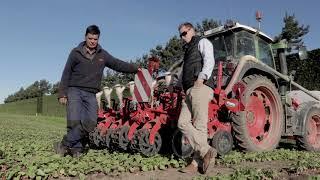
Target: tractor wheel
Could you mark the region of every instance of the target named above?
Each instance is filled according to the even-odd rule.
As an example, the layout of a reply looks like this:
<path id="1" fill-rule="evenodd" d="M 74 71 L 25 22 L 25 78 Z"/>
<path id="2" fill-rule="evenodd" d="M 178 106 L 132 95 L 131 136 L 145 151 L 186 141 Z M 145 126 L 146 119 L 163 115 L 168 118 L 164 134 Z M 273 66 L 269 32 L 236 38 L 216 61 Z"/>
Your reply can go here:
<path id="1" fill-rule="evenodd" d="M 121 127 L 121 128 L 119 132 L 119 140 L 118 138 L 119 143 L 119 147 L 123 150 L 127 150 L 127 148 L 129 144 L 128 134 L 129 130 L 130 127 L 128 126 L 125 126 Z"/>
<path id="2" fill-rule="evenodd" d="M 129 147 L 132 153 L 140 152 L 139 151 L 139 130 L 137 130 L 129 144 Z"/>
<path id="3" fill-rule="evenodd" d="M 113 129 L 109 128 L 108 127 L 107 132 L 105 136 L 103 136 L 103 145 L 108 149 L 112 148 L 111 147 L 111 136 L 113 133 Z"/>
<path id="4" fill-rule="evenodd" d="M 89 134 L 89 147 L 92 148 L 99 148 L 101 145 L 102 139 L 100 135 L 100 131 L 96 128 L 91 132 Z"/>
<path id="5" fill-rule="evenodd" d="M 218 131 L 213 137 L 211 141 L 210 140 L 210 145 L 216 149 L 219 155 L 224 155 L 228 153 L 232 150 L 233 146 L 233 138 L 231 133 L 226 131 Z"/>
<path id="6" fill-rule="evenodd" d="M 245 110 L 233 115 L 233 121 L 232 126 L 235 137 L 236 143 L 242 150 L 247 151 L 266 151 L 275 149 L 278 145 L 282 134 L 284 123 L 284 115 L 283 108 L 279 94 L 277 89 L 273 83 L 267 78 L 263 76 L 259 75 L 252 75 L 245 77 L 242 81 L 246 86 L 242 95 L 241 99 L 244 106 Z"/>
<path id="7" fill-rule="evenodd" d="M 118 137 L 119 133 L 118 135 L 119 130 L 118 128 L 114 128 L 114 129 L 109 128 L 108 131 L 110 131 L 111 130 L 109 138 L 109 144 L 110 150 L 115 151 L 115 150 L 119 150 Z"/>
<path id="8" fill-rule="evenodd" d="M 151 156 L 156 155 L 160 150 L 162 144 L 162 140 L 160 135 L 157 131 L 155 136 L 154 143 L 152 144 L 150 144 L 149 140 L 150 132 L 146 129 L 142 129 L 140 130 L 139 141 L 139 152 L 140 152 L 144 155 L 148 157 Z"/>
<path id="9" fill-rule="evenodd" d="M 315 102 L 308 102 L 299 106 L 298 115 L 299 120 L 304 122 L 303 125 L 303 135 L 298 137 L 297 142 L 297 144 L 301 149 L 309 151 L 320 151 L 320 104 Z"/>
<path id="10" fill-rule="evenodd" d="M 190 157 L 193 153 L 194 151 L 188 140 L 182 133 L 178 128 L 173 134 L 172 137 L 172 141 L 171 146 L 172 144 L 172 149 L 175 155 L 180 158 L 185 158 Z"/>
<path id="11" fill-rule="evenodd" d="M 112 143 L 113 148 L 118 149 L 119 147 L 119 133 L 121 129 L 121 127 L 116 127 L 118 128 L 113 129 L 112 134 L 110 135 L 111 141 L 111 145 Z"/>

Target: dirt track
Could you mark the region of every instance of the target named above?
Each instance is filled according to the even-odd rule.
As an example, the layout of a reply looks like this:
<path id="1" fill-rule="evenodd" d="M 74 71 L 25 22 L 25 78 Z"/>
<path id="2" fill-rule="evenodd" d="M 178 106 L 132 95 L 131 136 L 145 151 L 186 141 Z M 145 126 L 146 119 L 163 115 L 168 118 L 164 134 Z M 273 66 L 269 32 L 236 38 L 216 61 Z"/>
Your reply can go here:
<path id="1" fill-rule="evenodd" d="M 199 173 L 192 175 L 181 173 L 176 169 L 172 168 L 165 170 L 158 170 L 146 172 L 128 173 L 123 173 L 118 175 L 108 176 L 101 174 L 97 174 L 91 175 L 86 178 L 91 179 L 101 179 L 122 180 L 128 180 L 126 179 L 135 180 L 190 180 L 197 177 L 213 177 L 217 175 L 225 175 L 230 174 L 236 170 L 234 169 L 241 167 L 245 167 L 263 169 L 270 169 L 274 170 L 278 172 L 278 178 L 274 178 L 277 179 L 308 179 L 309 176 L 320 174 L 320 170 L 308 170 L 301 173 L 293 172 L 290 171 L 290 162 L 276 161 L 271 161 L 267 162 L 244 163 L 237 165 L 233 167 L 215 166 L 210 165 L 210 166 L 206 175 L 203 175 Z"/>

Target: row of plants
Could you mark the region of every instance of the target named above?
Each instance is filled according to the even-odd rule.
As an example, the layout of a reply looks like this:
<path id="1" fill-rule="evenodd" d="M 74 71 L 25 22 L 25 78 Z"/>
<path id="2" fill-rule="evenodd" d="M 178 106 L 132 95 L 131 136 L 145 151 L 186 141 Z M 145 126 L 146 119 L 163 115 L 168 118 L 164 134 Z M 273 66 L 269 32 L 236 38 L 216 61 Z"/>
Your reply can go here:
<path id="1" fill-rule="evenodd" d="M 123 172 L 128 172 L 147 171 L 172 167 L 176 168 L 185 166 L 185 161 L 177 159 L 170 156 L 162 156 L 158 155 L 150 158 L 143 157 L 138 154 L 133 154 L 114 152 L 109 152 L 105 150 L 94 150 L 90 149 L 87 154 L 78 158 L 73 158 L 69 156 L 61 157 L 53 152 L 52 144 L 60 140 L 65 132 L 65 123 L 63 118 L 39 116 L 24 116 L 18 115 L 0 114 L 0 177 L 7 179 L 18 178 L 46 178 L 50 177 L 55 178 L 64 177 L 62 176 L 85 178 L 87 175 L 100 172 L 109 175 L 116 175 Z"/>

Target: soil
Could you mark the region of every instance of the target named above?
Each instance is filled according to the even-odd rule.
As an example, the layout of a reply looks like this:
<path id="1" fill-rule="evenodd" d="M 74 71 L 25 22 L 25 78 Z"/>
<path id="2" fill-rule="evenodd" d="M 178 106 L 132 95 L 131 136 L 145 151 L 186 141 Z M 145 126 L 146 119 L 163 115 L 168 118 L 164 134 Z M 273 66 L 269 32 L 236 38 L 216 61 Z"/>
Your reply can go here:
<path id="1" fill-rule="evenodd" d="M 278 179 L 291 179 L 296 180 L 305 179 L 309 179 L 310 176 L 320 174 L 320 169 L 310 170 L 310 169 L 303 172 L 293 172 L 290 169 L 290 162 L 278 161 L 270 161 L 268 162 L 256 162 L 244 163 L 236 165 L 232 167 L 228 167 L 222 166 L 217 165 L 215 166 L 211 164 L 207 172 L 205 175 L 198 173 L 192 175 L 188 174 L 180 173 L 176 168 L 171 168 L 164 170 L 158 170 L 146 172 L 127 173 L 123 173 L 116 175 L 105 175 L 102 173 L 94 174 L 87 176 L 87 179 L 96 179 L 101 180 L 105 179 L 112 180 L 128 180 L 126 179 L 135 180 L 190 180 L 196 177 L 212 177 L 218 175 L 225 175 L 230 174 L 240 167 L 249 167 L 261 169 L 270 169 L 274 170 L 278 172 Z"/>

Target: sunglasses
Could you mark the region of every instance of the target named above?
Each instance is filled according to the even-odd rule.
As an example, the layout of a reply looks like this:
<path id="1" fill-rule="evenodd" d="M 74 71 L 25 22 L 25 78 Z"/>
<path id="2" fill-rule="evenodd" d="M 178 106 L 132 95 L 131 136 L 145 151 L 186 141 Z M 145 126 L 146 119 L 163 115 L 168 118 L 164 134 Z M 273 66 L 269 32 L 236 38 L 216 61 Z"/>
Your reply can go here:
<path id="1" fill-rule="evenodd" d="M 186 36 L 188 31 L 183 31 L 185 32 L 180 33 L 180 38 L 183 38 L 181 37 Z"/>

